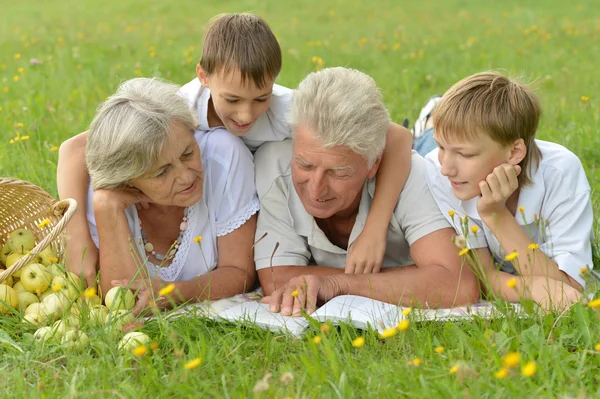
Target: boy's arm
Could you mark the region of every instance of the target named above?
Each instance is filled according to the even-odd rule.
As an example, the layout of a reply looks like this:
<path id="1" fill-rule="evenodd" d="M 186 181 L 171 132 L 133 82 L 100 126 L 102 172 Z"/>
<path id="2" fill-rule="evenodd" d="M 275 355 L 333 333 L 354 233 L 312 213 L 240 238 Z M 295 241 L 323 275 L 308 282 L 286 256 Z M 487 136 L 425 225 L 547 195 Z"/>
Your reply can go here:
<path id="1" fill-rule="evenodd" d="M 77 200 L 77 209 L 66 229 L 67 244 L 66 249 L 66 258 L 68 269 L 73 272 L 84 277 L 87 286 L 96 286 L 98 251 L 90 235 L 86 214 L 86 206 L 89 177 L 85 163 L 85 148 L 87 141 L 87 131 L 65 141 L 60 146 L 57 170 L 57 188 L 60 199 L 71 198 Z"/>
<path id="2" fill-rule="evenodd" d="M 411 132 L 403 127 L 391 122 L 387 130 L 386 144 L 380 167 L 377 173 L 377 182 L 373 202 L 368 215 L 364 229 L 349 248 L 345 270 L 346 274 L 376 273 L 380 271 L 386 248 L 386 236 L 389 223 L 401 192 L 410 172 L 412 146 L 413 142 Z"/>

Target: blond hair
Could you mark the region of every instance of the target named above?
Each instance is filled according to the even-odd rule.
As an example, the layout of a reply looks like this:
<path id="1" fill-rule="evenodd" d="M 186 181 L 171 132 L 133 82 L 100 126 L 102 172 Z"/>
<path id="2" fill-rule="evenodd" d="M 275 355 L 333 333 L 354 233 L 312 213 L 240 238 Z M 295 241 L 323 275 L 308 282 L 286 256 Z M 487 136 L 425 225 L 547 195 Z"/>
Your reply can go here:
<path id="1" fill-rule="evenodd" d="M 156 78 L 134 78 L 121 84 L 115 93 L 100 105 L 88 131 L 88 140 L 86 146 L 86 163 L 91 179 L 93 189 L 112 189 L 123 188 L 132 180 L 146 174 L 157 160 L 168 137 L 171 133 L 174 123 L 181 123 L 193 133 L 197 125 L 193 114 L 184 99 L 177 94 L 180 87 Z"/>
<path id="2" fill-rule="evenodd" d="M 382 100 L 382 95 L 373 79 L 369 76 L 357 70 L 340 67 L 336 67 L 310 73 L 293 93 L 290 116 L 290 121 L 294 131 L 300 124 L 304 124 L 314 129 L 314 134 L 324 142 L 325 149 L 337 146 L 345 146 L 364 157 L 370 169 L 384 150 L 387 130 L 390 123 L 389 114 Z"/>
<path id="3" fill-rule="evenodd" d="M 277 40 L 267 23 L 261 17 L 248 13 L 241 13 L 237 14 L 221 14 L 214 17 L 209 23 L 204 37 L 202 53 L 199 64 L 208 76 L 215 72 L 227 74 L 235 70 L 240 70 L 242 83 L 250 80 L 259 88 L 264 88 L 266 78 L 276 78 L 282 68 L 282 60 L 281 49 Z"/>
<path id="4" fill-rule="evenodd" d="M 538 98 L 531 88 L 515 79 L 506 77 L 496 71 L 489 71 L 476 74 L 463 79 L 452 86 L 443 96 L 441 101 L 435 109 L 432 116 L 436 135 L 449 142 L 472 139 L 481 133 L 488 134 L 492 140 L 504 146 L 509 145 L 519 139 L 523 139 L 527 149 L 526 155 L 520 163 L 523 172 L 518 176 L 519 186 L 532 184 L 531 177 L 533 167 L 537 168 L 542 155 L 534 140 L 541 114 L 541 106 Z"/>

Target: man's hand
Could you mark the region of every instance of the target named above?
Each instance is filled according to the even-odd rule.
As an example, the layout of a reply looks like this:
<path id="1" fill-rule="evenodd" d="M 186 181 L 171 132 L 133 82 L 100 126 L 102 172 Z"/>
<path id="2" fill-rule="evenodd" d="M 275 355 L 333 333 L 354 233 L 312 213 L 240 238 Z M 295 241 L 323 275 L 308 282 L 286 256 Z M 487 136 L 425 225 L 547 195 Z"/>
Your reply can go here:
<path id="1" fill-rule="evenodd" d="M 284 286 L 276 290 L 269 296 L 264 297 L 260 302 L 269 304 L 269 310 L 272 312 L 279 312 L 285 316 L 301 316 L 302 309 L 308 314 L 312 314 L 316 309 L 318 302 L 325 302 L 340 294 L 340 288 L 335 276 L 326 276 L 305 275 L 293 278 Z"/>
<path id="2" fill-rule="evenodd" d="M 348 250 L 345 269 L 345 274 L 360 274 L 377 273 L 380 271 L 386 248 L 386 237 L 385 233 L 381 236 L 363 230 L 363 231 L 352 244 Z"/>
<path id="3" fill-rule="evenodd" d="M 477 203 L 477 208 L 479 215 L 483 218 L 489 217 L 502 211 L 507 209 L 506 204 L 507 199 L 519 188 L 517 176 L 521 173 L 521 167 L 517 165 L 513 165 L 505 163 L 498 166 L 487 176 L 485 181 L 478 182 L 481 192 L 481 197 Z"/>

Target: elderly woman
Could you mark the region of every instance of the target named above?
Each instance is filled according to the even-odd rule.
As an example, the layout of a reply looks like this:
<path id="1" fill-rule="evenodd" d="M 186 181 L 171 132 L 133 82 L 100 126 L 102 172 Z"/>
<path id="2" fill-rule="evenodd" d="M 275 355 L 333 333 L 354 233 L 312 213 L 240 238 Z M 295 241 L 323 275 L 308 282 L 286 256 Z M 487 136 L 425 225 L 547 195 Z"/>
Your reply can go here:
<path id="1" fill-rule="evenodd" d="M 259 205 L 254 183 L 254 168 L 251 154 L 239 139 L 222 129 L 201 132 L 196 130 L 196 121 L 185 101 L 177 95 L 178 86 L 157 79 L 137 78 L 125 82 L 99 109 L 90 127 L 86 151 L 86 162 L 91 178 L 87 217 L 92 237 L 99 251 L 100 280 L 104 293 L 113 285 L 129 286 L 140 290 L 136 312 L 140 312 L 167 281 L 175 284 L 174 298 L 180 302 L 227 297 L 243 292 L 253 286 L 255 279 L 252 248 Z M 149 206 L 139 206 L 143 202 Z"/>

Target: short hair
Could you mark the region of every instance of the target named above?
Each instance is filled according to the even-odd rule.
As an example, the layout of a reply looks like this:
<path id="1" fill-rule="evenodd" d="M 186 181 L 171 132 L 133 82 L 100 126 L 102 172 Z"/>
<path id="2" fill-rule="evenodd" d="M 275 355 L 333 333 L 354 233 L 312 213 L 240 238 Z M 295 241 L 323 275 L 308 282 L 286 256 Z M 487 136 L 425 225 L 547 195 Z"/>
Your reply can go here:
<path id="1" fill-rule="evenodd" d="M 340 67 L 333 67 L 310 73 L 293 93 L 290 116 L 290 122 L 294 131 L 301 123 L 310 126 L 313 130 L 315 135 L 323 141 L 326 148 L 337 146 L 345 146 L 364 157 L 370 169 L 385 148 L 386 135 L 390 120 L 389 114 L 382 101 L 382 95 L 373 78 L 357 70 Z"/>
<path id="2" fill-rule="evenodd" d="M 184 99 L 178 95 L 179 86 L 156 78 L 134 78 L 121 84 L 115 93 L 100 105 L 89 128 L 86 149 L 86 163 L 91 179 L 93 189 L 112 189 L 125 187 L 130 181 L 147 173 L 157 160 L 172 129 L 174 123 L 181 123 L 194 132 L 197 125 L 195 118 Z"/>
<path id="3" fill-rule="evenodd" d="M 506 77 L 496 71 L 489 71 L 476 74 L 463 79 L 455 84 L 443 95 L 442 99 L 435 109 L 432 116 L 436 135 L 449 142 L 472 139 L 481 133 L 488 134 L 492 140 L 502 145 L 508 145 L 519 139 L 523 139 L 527 148 L 526 156 L 520 163 L 523 172 L 518 176 L 519 185 L 531 185 L 531 169 L 534 164 L 537 169 L 542 154 L 535 142 L 535 136 L 541 114 L 541 106 L 538 98 L 531 88 L 516 79 Z"/>
<path id="4" fill-rule="evenodd" d="M 208 76 L 215 72 L 227 74 L 237 69 L 241 72 L 241 79 L 243 84 L 250 79 L 259 88 L 265 88 L 265 78 L 276 78 L 282 67 L 282 58 L 281 49 L 277 40 L 266 21 L 258 16 L 248 13 L 236 13 L 234 14 L 221 14 L 214 17 L 209 23 L 204 37 L 202 53 L 199 64 Z"/>

